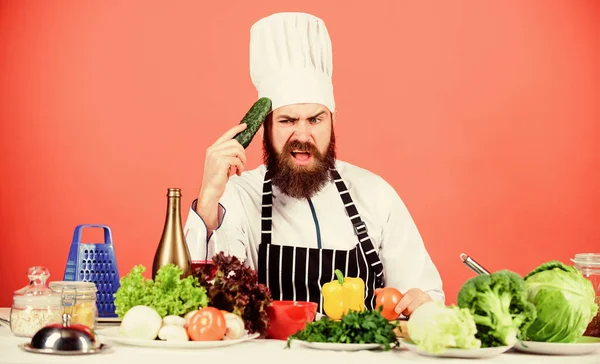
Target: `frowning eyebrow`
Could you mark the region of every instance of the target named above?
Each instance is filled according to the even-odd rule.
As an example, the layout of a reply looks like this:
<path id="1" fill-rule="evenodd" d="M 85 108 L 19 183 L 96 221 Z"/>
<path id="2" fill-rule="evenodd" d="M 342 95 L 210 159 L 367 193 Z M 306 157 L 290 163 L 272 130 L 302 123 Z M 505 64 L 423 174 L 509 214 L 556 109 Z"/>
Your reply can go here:
<path id="1" fill-rule="evenodd" d="M 284 114 L 282 114 L 277 117 L 277 120 L 283 120 L 283 119 L 287 120 L 296 121 L 300 119 L 298 117 L 294 117 Z M 312 116 L 308 117 L 308 119 L 311 119 L 316 118 L 320 116 L 326 112 L 327 111 L 323 110 Z"/>

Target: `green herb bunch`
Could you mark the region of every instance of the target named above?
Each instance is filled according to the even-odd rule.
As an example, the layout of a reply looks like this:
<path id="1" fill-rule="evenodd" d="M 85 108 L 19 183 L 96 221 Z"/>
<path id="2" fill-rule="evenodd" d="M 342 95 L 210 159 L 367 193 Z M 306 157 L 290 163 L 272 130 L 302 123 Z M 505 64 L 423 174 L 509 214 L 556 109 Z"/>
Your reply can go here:
<path id="1" fill-rule="evenodd" d="M 304 329 L 290 336 L 285 347 L 289 348 L 293 339 L 310 342 L 363 344 L 372 343 L 384 345 L 385 350 L 389 350 L 393 344 L 395 345 L 399 344 L 397 337 L 394 331 L 399 325 L 391 322 L 384 318 L 381 314 L 381 308 L 374 310 L 365 310 L 361 312 L 354 311 L 350 311 L 339 320 L 333 320 L 325 316 L 319 320 L 307 324 Z"/>

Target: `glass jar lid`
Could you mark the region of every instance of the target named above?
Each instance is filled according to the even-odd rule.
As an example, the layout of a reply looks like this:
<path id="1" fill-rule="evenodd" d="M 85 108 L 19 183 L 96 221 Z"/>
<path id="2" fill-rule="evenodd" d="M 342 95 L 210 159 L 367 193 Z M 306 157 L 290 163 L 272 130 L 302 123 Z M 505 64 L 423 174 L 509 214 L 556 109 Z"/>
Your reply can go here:
<path id="1" fill-rule="evenodd" d="M 580 254 L 575 254 L 575 259 L 571 258 L 570 260 L 574 263 L 579 266 L 586 267 L 596 267 L 600 268 L 600 253 L 578 253 Z"/>
<path id="2" fill-rule="evenodd" d="M 29 280 L 29 284 L 18 290 L 13 293 L 13 307 L 19 307 L 30 306 L 34 308 L 45 308 L 53 306 L 61 306 L 61 296 L 52 291 L 47 285 L 47 280 L 50 274 L 47 268 L 39 266 L 29 267 L 27 274 Z"/>
<path id="3" fill-rule="evenodd" d="M 52 291 L 56 293 L 66 294 L 71 295 L 82 295 L 95 294 L 97 291 L 97 287 L 93 282 L 73 281 L 52 281 L 49 286 Z"/>

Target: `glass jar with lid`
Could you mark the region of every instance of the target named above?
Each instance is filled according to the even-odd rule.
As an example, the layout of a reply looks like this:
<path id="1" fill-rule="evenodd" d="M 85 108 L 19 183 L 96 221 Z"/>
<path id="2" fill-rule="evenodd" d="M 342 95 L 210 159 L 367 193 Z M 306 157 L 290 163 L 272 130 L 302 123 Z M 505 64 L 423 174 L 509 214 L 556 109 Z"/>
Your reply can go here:
<path id="1" fill-rule="evenodd" d="M 582 273 L 584 277 L 591 281 L 596 295 L 595 302 L 600 306 L 600 253 L 581 253 L 575 255 L 575 258 L 571 259 L 575 267 Z M 600 308 L 597 314 L 590 322 L 584 334 L 586 336 L 600 337 Z"/>
<path id="2" fill-rule="evenodd" d="M 70 314 L 70 324 L 81 324 L 86 326 L 92 330 L 96 329 L 97 315 L 97 288 L 93 282 L 73 281 L 54 281 L 50 283 L 50 289 L 62 297 L 64 312 Z"/>
<path id="3" fill-rule="evenodd" d="M 50 274 L 47 268 L 39 266 L 35 266 L 28 269 L 27 275 L 29 279 L 29 284 L 13 293 L 13 301 L 10 313 L 10 328 L 14 335 L 25 337 L 31 337 L 38 331 L 45 326 L 62 322 L 62 315 L 63 311 L 61 301 L 61 296 L 50 289 L 47 284 L 47 280 Z"/>

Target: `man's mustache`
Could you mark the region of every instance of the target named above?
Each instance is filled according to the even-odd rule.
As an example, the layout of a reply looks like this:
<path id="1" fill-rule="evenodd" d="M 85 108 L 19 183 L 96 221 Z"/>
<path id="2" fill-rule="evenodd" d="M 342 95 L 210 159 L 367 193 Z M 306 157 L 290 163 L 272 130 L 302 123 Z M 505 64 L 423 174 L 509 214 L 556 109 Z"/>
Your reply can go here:
<path id="1" fill-rule="evenodd" d="M 284 145 L 284 151 L 288 154 L 292 151 L 296 151 L 309 152 L 314 155 L 316 156 L 320 156 L 320 154 L 317 148 L 312 143 L 297 141 L 299 140 L 294 140 L 289 142 Z"/>

